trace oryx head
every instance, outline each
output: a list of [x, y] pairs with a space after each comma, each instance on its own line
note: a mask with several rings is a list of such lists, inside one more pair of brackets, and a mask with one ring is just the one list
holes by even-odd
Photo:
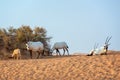
[[104, 49], [108, 50], [108, 46], [111, 44], [109, 42], [112, 37], [113, 36], [109, 37], [109, 35], [106, 39], [104, 46]]
[[30, 48], [31, 47], [29, 47], [31, 43], [30, 42], [30, 41], [26, 43], [26, 47], [28, 51]]

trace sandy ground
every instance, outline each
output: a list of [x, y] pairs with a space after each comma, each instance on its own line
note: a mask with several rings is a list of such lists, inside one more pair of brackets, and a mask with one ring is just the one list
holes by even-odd
[[0, 60], [0, 80], [120, 80], [120, 54], [113, 54], [109, 55], [98, 55], [94, 56], [78, 55], [73, 56], [55, 57], [48, 57], [40, 59], [31, 59], [13, 60]]

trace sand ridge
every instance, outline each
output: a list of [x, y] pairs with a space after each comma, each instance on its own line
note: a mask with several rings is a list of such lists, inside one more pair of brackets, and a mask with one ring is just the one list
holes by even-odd
[[1, 60], [0, 63], [0, 76], [1, 80], [119, 80], [120, 78], [120, 55], [118, 54], [114, 55], [99, 55], [93, 56], [79, 55], [73, 56], [57, 57], [53, 57], [38, 59], [33, 59], [15, 60]]

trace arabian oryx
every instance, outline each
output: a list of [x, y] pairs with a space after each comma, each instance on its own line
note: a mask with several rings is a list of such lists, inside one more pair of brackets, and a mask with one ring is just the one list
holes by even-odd
[[21, 54], [20, 49], [14, 49], [13, 54], [12, 52], [12, 56], [13, 58], [19, 60], [17, 59], [21, 59]]
[[41, 41], [35, 42], [29, 41], [29, 43], [28, 41], [26, 45], [27, 49], [28, 51], [29, 49], [31, 59], [32, 57], [32, 52], [34, 51], [38, 52], [38, 54], [37, 58], [39, 58], [40, 53], [42, 55], [44, 55], [44, 47], [43, 43], [39, 42]]
[[98, 48], [97, 50], [98, 44], [95, 44], [94, 46], [94, 50], [93, 48], [90, 52], [91, 53], [86, 56], [91, 56], [96, 54], [98, 50]]
[[112, 37], [107, 37], [105, 42], [104, 46], [98, 49], [97, 46], [99, 45], [95, 45], [93, 50], [90, 51], [90, 54], [87, 55], [90, 56], [98, 54], [103, 55], [107, 55], [108, 47], [110, 45], [109, 42]]
[[103, 55], [105, 55], [103, 54], [107, 55], [108, 47], [110, 44], [109, 42], [112, 37], [113, 36], [109, 37], [109, 35], [106, 39], [105, 43], [103, 47], [103, 49], [100, 54]]
[[68, 45], [65, 43], [67, 42], [57, 42], [53, 45], [52, 50], [52, 51], [56, 50], [57, 56], [59, 52], [60, 57], [61, 55], [59, 49], [63, 49], [64, 53], [63, 54], [64, 56], [66, 50], [69, 56]]

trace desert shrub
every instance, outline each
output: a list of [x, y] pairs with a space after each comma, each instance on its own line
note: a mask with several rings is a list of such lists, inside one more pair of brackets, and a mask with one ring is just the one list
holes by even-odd
[[23, 25], [20, 27], [16, 29], [12, 27], [14, 26], [8, 28], [7, 30], [3, 28], [1, 29], [0, 30], [0, 49], [5, 49], [9, 52], [12, 52], [15, 48], [19, 48], [24, 50], [26, 48], [25, 43], [28, 41], [40, 41], [46, 46], [47, 46], [47, 42], [50, 41], [51, 37], [47, 37], [47, 30], [45, 28], [41, 27], [36, 27], [33, 29], [30, 28], [30, 26]]

